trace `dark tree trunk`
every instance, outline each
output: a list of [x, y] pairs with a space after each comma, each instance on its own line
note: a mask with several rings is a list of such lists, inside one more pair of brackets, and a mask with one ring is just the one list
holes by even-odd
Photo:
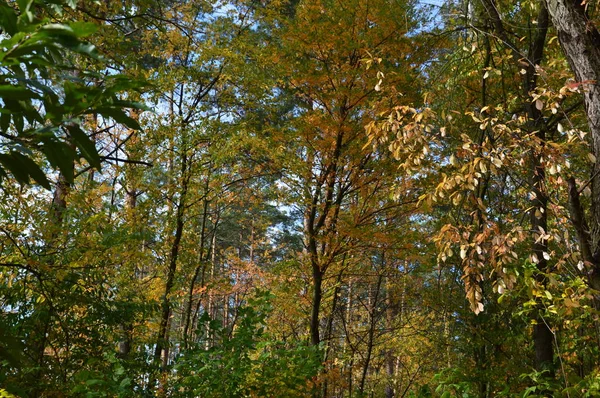
[[[189, 328], [190, 327], [194, 293], [195, 285], [200, 274], [200, 271], [205, 269], [206, 265], [204, 253], [204, 248], [206, 240], [206, 225], [208, 214], [208, 200], [207, 200], [209, 180], [207, 176], [204, 196], [205, 195], [203, 206], [203, 212], [201, 224], [201, 231], [198, 264], [195, 269], [188, 291], [188, 295], [187, 302], [184, 314], [185, 319], [183, 333], [184, 348], [188, 348]], [[204, 278], [202, 278], [202, 286], [204, 286]]]
[[[157, 337], [154, 355], [154, 359], [155, 363], [160, 363], [161, 355], [165, 356], [168, 348], [168, 327], [171, 310], [170, 299], [170, 294], [174, 284], [181, 241], [183, 234], [184, 220], [184, 216], [186, 204], [185, 202], [189, 183], [188, 166], [188, 160], [184, 150], [181, 160], [182, 184], [180, 194], [180, 199], [176, 211], [176, 225], [174, 238], [171, 247], [166, 282], [161, 304], [161, 313], [159, 331]], [[163, 372], [167, 362], [163, 358], [162, 364]]]
[[311, 344], [316, 346], [320, 344], [320, 334], [319, 330], [320, 322], [320, 307], [322, 299], [322, 291], [323, 273], [318, 265], [319, 264], [313, 264], [313, 294], [311, 314], [310, 325]]
[[364, 361], [361, 377], [359, 388], [360, 396], [364, 396], [364, 392], [365, 384], [369, 369], [374, 345], [376, 324], [378, 319], [377, 308], [383, 277], [380, 273], [373, 293], [371, 285], [369, 288], [369, 294], [371, 297], [371, 304], [369, 310], [369, 326], [367, 344], [367, 350]]
[[[532, 158], [531, 166], [532, 174], [532, 189], [536, 197], [532, 198], [531, 217], [531, 226], [534, 233], [534, 242], [532, 246], [532, 252], [537, 261], [537, 266], [540, 272], [538, 282], [543, 285], [546, 283], [542, 274], [547, 271], [548, 265], [545, 255], [548, 251], [548, 242], [538, 234], [547, 232], [547, 206], [548, 198], [545, 186], [546, 181], [545, 167], [542, 161], [542, 155], [546, 140], [544, 124], [541, 112], [531, 102], [530, 95], [537, 87], [537, 74], [536, 67], [542, 62], [549, 21], [549, 13], [545, 3], [541, 2], [536, 26], [536, 30], [526, 54], [520, 52], [517, 45], [513, 43], [511, 35], [507, 32], [494, 0], [482, 0], [495, 32], [512, 54], [513, 61], [522, 67], [522, 60], [526, 61], [525, 73], [522, 83], [522, 96], [531, 131], [536, 131], [536, 136], [539, 141], [540, 147], [535, 149]], [[535, 354], [534, 360], [537, 371], [548, 370], [547, 377], [554, 377], [553, 367], [554, 343], [552, 330], [541, 314], [542, 308], [540, 304], [533, 335], [533, 339]]]

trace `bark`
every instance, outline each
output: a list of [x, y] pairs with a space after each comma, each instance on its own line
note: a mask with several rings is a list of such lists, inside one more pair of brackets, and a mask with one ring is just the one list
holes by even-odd
[[[306, 246], [310, 259], [312, 271], [313, 295], [310, 324], [311, 344], [316, 345], [320, 344], [320, 307], [323, 294], [322, 287], [323, 278], [327, 269], [335, 260], [337, 254], [326, 242], [325, 236], [333, 236], [337, 231], [337, 221], [341, 204], [347, 191], [339, 189], [338, 173], [340, 157], [341, 158], [344, 135], [342, 131], [337, 131], [335, 145], [328, 163], [317, 179], [314, 189], [310, 194], [309, 203], [305, 212], [304, 223], [304, 231]], [[312, 169], [306, 181], [312, 180]], [[313, 164], [314, 159], [311, 155], [308, 164]]]
[[312, 303], [310, 324], [311, 344], [317, 346], [320, 342], [320, 333], [319, 329], [320, 319], [320, 309], [322, 298], [322, 291], [323, 273], [318, 265], [313, 265], [313, 296]]
[[[325, 349], [324, 358], [324, 362], [327, 362], [333, 347], [333, 337], [334, 323], [335, 317], [337, 310], [339, 298], [341, 291], [341, 282], [343, 277], [344, 271], [345, 255], [342, 261], [342, 270], [338, 275], [334, 291], [333, 298], [330, 315], [327, 321], [327, 326], [325, 334], [325, 338], [327, 342]], [[326, 379], [323, 383], [323, 397], [328, 397], [328, 382]]]
[[[206, 238], [206, 225], [208, 214], [208, 200], [205, 198], [203, 202], [203, 211], [201, 223], [200, 242], [198, 264], [195, 269], [188, 291], [188, 295], [187, 302], [184, 314], [185, 317], [183, 333], [184, 347], [188, 347], [189, 330], [191, 319], [194, 291], [196, 283], [201, 271], [205, 270], [206, 265], [204, 255], [204, 249]], [[208, 189], [209, 179], [207, 178], [205, 189], [205, 195], [208, 195]], [[204, 278], [202, 278], [202, 288], [204, 285]]]
[[132, 342], [133, 326], [131, 322], [122, 322], [119, 327], [122, 337], [118, 344], [118, 354], [120, 358], [126, 358], [131, 351], [132, 346]]
[[583, 91], [585, 109], [592, 142], [592, 149], [596, 159], [593, 167], [591, 179], [592, 198], [591, 209], [591, 223], [587, 222], [579, 200], [579, 194], [575, 188], [570, 189], [570, 196], [571, 218], [578, 235], [583, 256], [589, 268], [589, 278], [591, 287], [597, 290], [600, 288], [600, 142], [600, 88], [598, 84], [600, 76], [600, 32], [586, 14], [585, 6], [578, 0], [546, 0], [550, 15], [557, 32], [559, 41], [578, 83]]
[[[534, 232], [533, 254], [538, 260], [537, 266], [540, 272], [537, 279], [542, 286], [546, 286], [546, 279], [542, 274], [548, 271], [548, 263], [544, 255], [549, 251], [547, 239], [540, 238], [538, 234], [545, 233], [548, 229], [547, 209], [548, 199], [546, 188], [546, 179], [545, 166], [542, 160], [543, 151], [546, 143], [546, 136], [542, 114], [529, 100], [526, 107], [529, 119], [539, 141], [540, 148], [533, 153], [532, 166], [532, 185], [534, 196], [532, 200], [531, 225]], [[533, 335], [535, 354], [535, 366], [538, 371], [546, 371], [549, 378], [554, 378], [554, 367], [553, 363], [554, 351], [554, 335], [548, 323], [540, 313], [537, 317]], [[531, 48], [528, 59], [529, 63], [524, 89], [530, 94], [537, 87], [535, 67], [541, 63], [549, 21], [548, 10], [542, 3], [539, 15], [537, 33]], [[540, 304], [539, 312], [544, 309]]]
[[67, 204], [67, 197], [70, 189], [70, 185], [62, 173], [60, 173], [57, 184], [56, 184], [52, 202], [50, 219], [49, 222], [52, 227], [52, 241], [56, 238], [58, 231], [62, 225]]
[[[216, 259], [216, 243], [217, 245], [216, 231], [218, 220], [215, 224], [215, 229], [212, 236], [211, 253], [211, 263], [210, 276], [211, 280], [214, 280], [215, 274], [215, 270], [217, 266]], [[210, 347], [212, 336], [210, 325], [210, 322], [206, 322], [205, 329], [205, 349], [209, 349]], [[210, 317], [214, 319], [213, 312], [213, 297], [212, 293], [209, 293], [206, 308], [206, 313], [208, 313]]]
[[[395, 372], [395, 359], [394, 352], [390, 349], [385, 351], [386, 372], [388, 380], [385, 390], [385, 398], [393, 398], [395, 394], [395, 382], [394, 378]], [[392, 299], [390, 289], [389, 277], [386, 277], [385, 281], [386, 307], [386, 330], [393, 330], [394, 320], [397, 314], [392, 305]], [[400, 324], [403, 322], [400, 319]]]
[[[154, 356], [154, 360], [158, 363], [164, 350], [166, 351], [168, 345], [167, 336], [168, 323], [171, 311], [170, 298], [170, 294], [174, 283], [181, 240], [183, 235], [185, 204], [189, 182], [189, 176], [187, 171], [188, 165], [188, 160], [185, 151], [182, 155], [181, 165], [183, 180], [180, 195], [180, 199], [176, 211], [176, 224], [175, 235], [171, 247], [166, 282], [161, 304], [161, 314], [159, 330], [155, 347]], [[163, 371], [165, 363], [163, 361]]]
[[360, 396], [364, 396], [364, 389], [366, 380], [370, 365], [374, 344], [376, 324], [378, 316], [376, 314], [383, 276], [379, 274], [374, 293], [371, 287], [369, 287], [369, 294], [371, 298], [371, 304], [369, 310], [369, 326], [367, 344], [367, 350], [364, 361], [360, 383], [359, 388]]
[[[120, 358], [126, 358], [129, 354], [131, 352], [133, 339], [133, 323], [129, 320], [122, 322], [119, 326], [121, 337], [121, 339], [118, 344], [118, 354]], [[126, 189], [125, 206], [126, 213], [130, 218], [129, 222], [135, 223], [136, 219], [134, 214], [137, 203], [137, 196], [138, 194], [136, 189], [130, 181]]]
[[[40, 308], [36, 309], [32, 317], [37, 317], [34, 328], [28, 338], [28, 342], [33, 348], [36, 358], [37, 371], [35, 376], [37, 380], [42, 380], [44, 376], [46, 350], [52, 329], [52, 321], [55, 316], [53, 307], [46, 302], [40, 304]], [[53, 246], [57, 244], [59, 234], [63, 228], [64, 217], [67, 207], [67, 199], [70, 189], [70, 185], [62, 173], [60, 173], [54, 190], [52, 202], [47, 222], [48, 240], [46, 244], [51, 252]], [[43, 395], [42, 384], [32, 387], [31, 397], [37, 397]], [[54, 259], [50, 258], [49, 261], [54, 263]], [[42, 285], [44, 281], [40, 279]]]

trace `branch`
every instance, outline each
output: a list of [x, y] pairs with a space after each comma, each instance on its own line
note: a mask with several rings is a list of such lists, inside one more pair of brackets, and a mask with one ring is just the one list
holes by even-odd
[[21, 269], [26, 271], [34, 275], [37, 279], [42, 280], [42, 274], [37, 271], [30, 267], [31, 266], [21, 264], [13, 263], [0, 263], [0, 267], [15, 268]]
[[138, 160], [134, 160], [118, 158], [109, 156], [103, 156], [102, 155], [101, 160], [106, 160], [120, 162], [131, 164], [139, 164], [151, 167], [154, 165], [152, 163]]

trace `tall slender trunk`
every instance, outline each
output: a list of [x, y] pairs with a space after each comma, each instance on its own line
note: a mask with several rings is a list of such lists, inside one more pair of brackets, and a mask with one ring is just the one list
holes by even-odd
[[370, 365], [373, 349], [376, 326], [378, 317], [377, 314], [377, 309], [383, 276], [381, 273], [378, 277], [374, 292], [372, 292], [372, 287], [369, 285], [369, 297], [372, 299], [369, 307], [369, 326], [367, 344], [367, 350], [364, 361], [360, 383], [359, 388], [360, 395], [364, 396], [364, 389], [367, 376]]
[[[547, 206], [548, 198], [545, 186], [546, 177], [544, 167], [541, 160], [541, 154], [538, 152], [533, 155], [533, 187], [534, 197], [532, 200], [531, 221], [532, 229], [538, 235], [542, 230], [544, 234], [548, 227], [547, 216]], [[535, 364], [538, 371], [548, 371], [549, 378], [554, 376], [553, 358], [554, 354], [554, 335], [549, 325], [542, 315], [543, 307], [540, 303], [533, 334], [535, 353]], [[547, 283], [546, 279], [543, 273], [547, 272], [548, 267], [548, 263], [545, 257], [548, 251], [548, 241], [539, 235], [533, 244], [533, 253], [537, 261], [537, 266], [540, 272], [536, 278], [539, 284], [545, 287]], [[541, 142], [545, 141], [545, 135], [542, 128], [537, 135]]]
[[[395, 360], [393, 352], [390, 348], [385, 351], [385, 364], [388, 381], [385, 388], [385, 398], [393, 398], [395, 393], [395, 384], [394, 380], [395, 368]], [[386, 330], [391, 331], [393, 327], [395, 312], [392, 305], [392, 298], [390, 292], [390, 286], [389, 277], [385, 277], [385, 287], [384, 285], [386, 308], [385, 312], [386, 316]]]
[[[125, 358], [131, 353], [133, 337], [133, 323], [129, 320], [124, 320], [119, 326], [121, 338], [118, 344], [118, 354], [120, 358]], [[136, 222], [135, 211], [137, 204], [137, 199], [138, 193], [134, 182], [128, 181], [125, 192], [125, 212], [126, 216], [129, 220], [134, 226]], [[141, 279], [142, 275], [140, 275], [136, 272], [136, 276]]]
[[[569, 178], [569, 207], [572, 223], [577, 234], [585, 272], [590, 287], [596, 291], [600, 290], [600, 33], [594, 23], [587, 14], [588, 5], [581, 1], [567, 0], [546, 0], [551, 18], [556, 30], [560, 44], [579, 85], [583, 92], [585, 110], [592, 143], [592, 149], [595, 159], [590, 179], [584, 186], [591, 182], [591, 204], [588, 216], [580, 201], [580, 190], [574, 178]], [[596, 309], [600, 308], [600, 296], [595, 293], [594, 302]], [[595, 323], [596, 331], [600, 330], [600, 323], [596, 319]], [[582, 355], [581, 364], [585, 362]]]
[[349, 397], [352, 397], [353, 385], [353, 371], [355, 350], [350, 343], [350, 334], [352, 326], [353, 313], [353, 282], [351, 278], [348, 282], [347, 296], [347, 300], [344, 318], [345, 329], [346, 337], [344, 341], [343, 350], [343, 354], [345, 357], [348, 347], [351, 351], [351, 358], [348, 365], [348, 379], [347, 383], [348, 385]]
[[[548, 251], [548, 240], [542, 236], [548, 231], [548, 219], [547, 214], [548, 194], [546, 188], [546, 174], [543, 154], [546, 144], [546, 132], [542, 113], [528, 100], [526, 107], [529, 120], [539, 142], [539, 146], [532, 155], [532, 190], [534, 194], [531, 203], [531, 225], [534, 232], [534, 241], [532, 247], [533, 254], [537, 261], [537, 266], [540, 272], [537, 277], [538, 283], [545, 287], [547, 282], [543, 274], [548, 271], [548, 262], [546, 258]], [[535, 354], [535, 366], [538, 371], [546, 371], [549, 378], [554, 378], [554, 367], [553, 363], [554, 351], [554, 335], [548, 323], [543, 316], [543, 307], [540, 303], [533, 335]], [[538, 26], [536, 36], [528, 54], [528, 64], [523, 86], [524, 96], [528, 95], [536, 89], [537, 85], [535, 66], [541, 64], [549, 20], [548, 10], [542, 2], [538, 18]]]
[[[193, 301], [194, 291], [196, 283], [201, 271], [206, 267], [204, 255], [204, 249], [206, 238], [206, 225], [208, 214], [208, 207], [209, 203], [207, 198], [205, 197], [203, 204], [203, 211], [202, 215], [199, 248], [198, 264], [196, 267], [188, 289], [187, 302], [184, 313], [185, 321], [184, 320], [183, 339], [183, 345], [186, 349], [188, 345], [189, 331]], [[205, 195], [208, 195], [208, 188], [209, 182], [208, 175], [205, 188]], [[202, 286], [204, 286], [203, 281], [202, 279]]]
[[[168, 342], [168, 337], [167, 330], [171, 311], [170, 298], [170, 294], [174, 284], [181, 241], [183, 234], [185, 209], [186, 207], [186, 198], [189, 184], [188, 161], [187, 155], [183, 147], [181, 158], [181, 168], [182, 182], [179, 201], [176, 208], [175, 233], [171, 247], [166, 281], [161, 303], [161, 313], [159, 331], [156, 340], [154, 355], [155, 364], [159, 362], [162, 354], [163, 358], [167, 354]], [[162, 370], [165, 370], [165, 363], [163, 360]]]
[[[216, 224], [215, 226], [215, 230], [212, 237], [211, 265], [210, 274], [211, 280], [213, 280], [215, 272], [216, 264]], [[211, 335], [210, 322], [207, 322], [205, 326], [206, 341], [205, 342], [205, 348], [208, 349], [210, 348], [211, 340], [212, 336]], [[209, 291], [208, 298], [206, 308], [206, 312], [212, 319], [213, 315], [213, 296]]]
[[[333, 346], [333, 340], [332, 338], [333, 334], [334, 322], [341, 290], [341, 283], [343, 276], [344, 272], [344, 268], [346, 256], [344, 255], [342, 262], [342, 269], [339, 273], [336, 281], [336, 285], [334, 291], [330, 315], [329, 314], [325, 335], [325, 339], [327, 342], [325, 349], [324, 358], [324, 362], [327, 362]], [[323, 397], [328, 397], [328, 383], [326, 379], [323, 383]]]
[[[547, 230], [547, 206], [548, 198], [545, 186], [546, 182], [545, 167], [542, 159], [546, 138], [542, 113], [531, 102], [530, 96], [537, 87], [537, 73], [536, 68], [542, 62], [549, 23], [549, 12], [545, 2], [541, 2], [534, 33], [526, 55], [521, 53], [506, 30], [503, 21], [493, 0], [482, 0], [495, 32], [512, 54], [513, 61], [521, 68], [525, 68], [525, 73], [522, 78], [522, 99], [524, 103], [531, 131], [536, 131], [539, 147], [534, 149], [531, 162], [532, 180], [532, 188], [535, 197], [531, 201], [531, 226], [534, 234], [532, 248], [532, 253], [537, 260], [537, 266], [540, 271], [537, 278], [539, 284], [546, 285], [543, 273], [547, 272], [548, 264], [545, 257], [548, 252], [548, 240], [541, 238], [540, 233], [545, 234]], [[536, 317], [536, 324], [534, 328], [533, 339], [535, 353], [534, 359], [537, 371], [548, 370], [547, 377], [554, 377], [553, 366], [554, 342], [552, 330], [541, 314], [542, 308], [540, 303]], [[524, 58], [526, 62], [526, 67], [522, 62]]]
[[313, 285], [313, 294], [310, 323], [311, 344], [316, 346], [320, 344], [320, 333], [319, 329], [320, 325], [320, 309], [322, 298], [322, 293], [323, 273], [318, 264], [313, 263], [312, 267], [313, 271], [312, 277]]

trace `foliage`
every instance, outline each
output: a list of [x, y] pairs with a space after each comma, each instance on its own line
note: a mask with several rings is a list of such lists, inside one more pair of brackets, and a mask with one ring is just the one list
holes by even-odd
[[[44, 171], [44, 165], [38, 162], [41, 153], [52, 167], [59, 170], [70, 184], [74, 180], [73, 161], [83, 158], [94, 168], [101, 169], [101, 158], [89, 133], [85, 132], [85, 121], [99, 117], [114, 120], [131, 128], [140, 129], [138, 123], [124, 112], [125, 108], [140, 109], [144, 106], [125, 99], [121, 93], [139, 88], [140, 84], [120, 75], [107, 73], [93, 73], [85, 68], [90, 62], [101, 59], [94, 46], [84, 41], [86, 37], [93, 35], [97, 28], [94, 24], [76, 21], [62, 23], [49, 19], [48, 12], [62, 14], [64, 5], [57, 1], [46, 6], [42, 1], [27, 0], [17, 2], [18, 9], [4, 1], [0, 4], [0, 27], [4, 33], [0, 46], [3, 50], [0, 60], [2, 75], [0, 82], [0, 99], [2, 103], [0, 126], [2, 137], [2, 152], [0, 156], [0, 178], [6, 177], [8, 171], [19, 183], [28, 183], [32, 179], [46, 189], [50, 189], [50, 183]], [[75, 7], [76, 3], [70, 2], [69, 7]]]
[[[20, 0], [0, 2], [0, 179], [0, 395], [33, 396], [371, 397], [474, 397], [592, 396], [599, 395], [600, 211], [600, 104], [594, 74], [600, 64], [596, 4], [587, 1], [584, 7], [562, 0], [416, 2], [411, 0], [123, 1]], [[575, 46], [588, 40], [582, 54]]]
[[316, 347], [307, 346], [301, 343], [291, 346], [283, 342], [274, 341], [265, 332], [266, 318], [271, 311], [270, 304], [272, 297], [268, 292], [257, 292], [255, 297], [248, 299], [247, 303], [238, 309], [236, 323], [230, 327], [224, 328], [217, 322], [206, 315], [200, 320], [199, 327], [207, 332], [194, 348], [181, 355], [175, 362], [176, 380], [172, 386], [174, 392], [181, 396], [226, 397], [243, 397], [310, 396], [312, 387], [308, 381], [317, 374], [320, 367], [320, 350]]

